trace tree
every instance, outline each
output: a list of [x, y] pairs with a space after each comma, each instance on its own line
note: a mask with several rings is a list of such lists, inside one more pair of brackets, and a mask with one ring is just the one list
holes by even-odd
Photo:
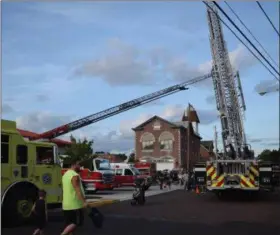
[[83, 140], [79, 139], [77, 139], [71, 135], [70, 138], [70, 140], [72, 144], [68, 147], [66, 149], [65, 154], [69, 156], [70, 156], [71, 159], [81, 160], [85, 160], [91, 158], [93, 154], [93, 148], [92, 146], [94, 142], [93, 140], [87, 140], [85, 137]]
[[135, 157], [135, 153], [131, 153], [129, 157], [128, 163], [135, 163], [136, 161]]
[[270, 161], [274, 163], [280, 163], [280, 149], [276, 150], [271, 150], [273, 151], [266, 149], [258, 156], [258, 159], [265, 161]]

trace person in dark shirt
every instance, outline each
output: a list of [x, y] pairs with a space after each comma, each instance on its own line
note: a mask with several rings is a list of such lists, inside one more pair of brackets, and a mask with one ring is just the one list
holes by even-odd
[[36, 229], [35, 230], [33, 234], [34, 235], [38, 235], [38, 234], [42, 235], [43, 234], [43, 230], [47, 221], [47, 209], [45, 200], [46, 196], [46, 192], [44, 190], [40, 190], [39, 193], [39, 198], [35, 203], [33, 206], [32, 210], [35, 220]]

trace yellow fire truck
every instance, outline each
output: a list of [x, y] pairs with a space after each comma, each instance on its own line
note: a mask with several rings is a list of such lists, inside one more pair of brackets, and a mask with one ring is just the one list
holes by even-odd
[[12, 226], [26, 224], [30, 219], [30, 214], [33, 203], [37, 197], [37, 193], [39, 189], [44, 189], [47, 193], [47, 203], [60, 205], [62, 200], [61, 179], [61, 170], [57, 153], [57, 146], [51, 143], [25, 140], [19, 133], [16, 128], [16, 123], [13, 121], [1, 120], [1, 193], [2, 223], [7, 226]]

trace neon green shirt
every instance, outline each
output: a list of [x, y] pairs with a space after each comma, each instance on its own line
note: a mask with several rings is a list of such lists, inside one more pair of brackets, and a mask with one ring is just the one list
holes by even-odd
[[[72, 210], [79, 209], [83, 208], [83, 202], [79, 199], [73, 186], [71, 181], [73, 176], [78, 176], [80, 175], [73, 170], [69, 169], [63, 176], [62, 178], [63, 198], [62, 206], [63, 210]], [[80, 179], [80, 185], [83, 195], [85, 195], [83, 187]]]

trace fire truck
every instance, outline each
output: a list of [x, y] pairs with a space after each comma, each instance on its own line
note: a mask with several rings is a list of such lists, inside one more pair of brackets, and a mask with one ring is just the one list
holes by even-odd
[[16, 129], [16, 123], [13, 121], [1, 120], [1, 191], [2, 223], [7, 226], [22, 225], [27, 223], [30, 218], [29, 216], [34, 202], [37, 197], [38, 189], [44, 189], [47, 193], [47, 203], [53, 205], [53, 206], [60, 205], [62, 199], [61, 182], [61, 168], [59, 164], [57, 145], [50, 143], [25, 140]]
[[247, 192], [251, 195], [263, 189], [269, 191], [273, 191], [272, 175], [273, 177], [272, 166], [271, 162], [258, 162], [255, 158], [246, 139], [243, 120], [245, 115], [246, 107], [240, 79], [238, 71], [233, 71], [230, 61], [222, 30], [221, 21], [219, 16], [217, 7], [219, 8], [216, 2], [207, 2], [207, 13], [210, 36], [210, 42], [212, 54], [212, 77], [217, 108], [220, 117], [222, 134], [223, 154], [205, 163], [199, 163], [194, 167], [196, 183], [200, 185], [206, 185], [207, 189], [221, 197], [226, 192], [238, 191]]
[[156, 163], [152, 162], [138, 162], [134, 164], [134, 167], [139, 170], [141, 174], [153, 177], [156, 175]]
[[[47, 203], [50, 205], [61, 205], [62, 197], [61, 182], [62, 174], [61, 163], [58, 154], [58, 149], [56, 145], [50, 142], [52, 139], [83, 127], [137, 107], [172, 94], [182, 91], [187, 90], [188, 86], [207, 79], [211, 77], [211, 73], [185, 81], [181, 83], [121, 104], [58, 127], [33, 137], [28, 140], [23, 138], [17, 130], [15, 121], [1, 120], [1, 198], [2, 216], [3, 226], [23, 225], [30, 221], [30, 215], [32, 206], [37, 196], [38, 189], [44, 189], [47, 193]], [[92, 159], [82, 163], [84, 169], [82, 172], [82, 178], [88, 182], [86, 189], [95, 191], [98, 187], [106, 187], [115, 180], [111, 175], [110, 170], [104, 167], [106, 164], [103, 159]]]
[[[109, 161], [107, 159], [99, 158], [91, 158], [81, 161], [80, 164], [81, 168], [79, 173], [85, 190], [85, 193], [95, 193], [100, 190], [113, 190], [114, 186], [114, 183], [115, 179], [113, 170], [111, 169]], [[70, 166], [66, 163], [62, 163], [62, 175], [67, 171]], [[68, 155], [67, 157], [65, 157], [67, 160]]]

